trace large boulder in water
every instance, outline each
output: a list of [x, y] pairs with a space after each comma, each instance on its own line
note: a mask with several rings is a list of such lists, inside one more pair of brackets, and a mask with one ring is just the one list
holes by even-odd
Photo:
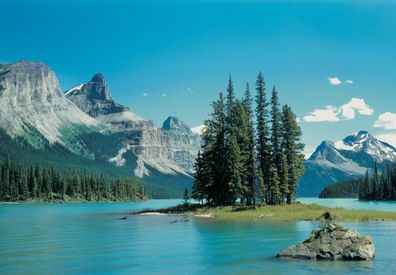
[[306, 240], [302, 243], [297, 245], [288, 247], [278, 254], [277, 257], [287, 258], [308, 259], [331, 260], [369, 260], [374, 258], [375, 252], [374, 245], [370, 237], [360, 236], [358, 232], [348, 229], [336, 224], [331, 223], [324, 226], [320, 229], [312, 232], [310, 238]]

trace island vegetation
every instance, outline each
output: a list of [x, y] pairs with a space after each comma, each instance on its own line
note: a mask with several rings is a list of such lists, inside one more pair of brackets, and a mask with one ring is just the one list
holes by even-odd
[[195, 180], [192, 192], [192, 197], [211, 206], [224, 206], [240, 204], [254, 206], [258, 203], [273, 205], [291, 204], [295, 200], [299, 176], [303, 173], [303, 156], [302, 151], [304, 147], [300, 140], [302, 134], [295, 115], [289, 105], [280, 106], [277, 89], [273, 87], [269, 103], [266, 97], [266, 86], [263, 75], [259, 73], [256, 82], [255, 109], [253, 104], [248, 83], [242, 99], [235, 99], [233, 82], [230, 75], [228, 83], [226, 97], [220, 92], [218, 100], [212, 103], [212, 112], [209, 119], [205, 121], [205, 130], [203, 134], [203, 147], [197, 158], [195, 169]]
[[310, 221], [316, 221], [320, 222], [324, 213], [329, 212], [333, 217], [337, 217], [336, 222], [358, 222], [381, 221], [396, 221], [396, 212], [390, 212], [367, 210], [348, 210], [341, 208], [332, 208], [323, 206], [316, 204], [307, 204], [296, 203], [289, 205], [262, 205], [258, 207], [228, 206], [222, 206], [216, 207], [197, 204], [181, 204], [177, 206], [163, 209], [149, 210], [144, 210], [136, 214], [153, 214], [151, 215], [161, 214], [181, 216], [192, 216], [200, 218], [209, 218], [218, 221], [262, 222], [268, 222], [272, 223], [283, 222]]
[[396, 200], [396, 164], [389, 164], [380, 174], [377, 163], [375, 163], [372, 175], [371, 176], [367, 170], [365, 177], [337, 183], [327, 186], [320, 194], [320, 198], [328, 198], [347, 197], [351, 198], [355, 197], [361, 200]]
[[14, 161], [6, 160], [0, 164], [0, 201], [7, 202], [43, 202], [66, 201], [134, 201], [146, 199], [146, 191], [136, 178], [123, 178], [109, 179], [104, 174], [99, 175], [85, 171], [79, 171], [68, 169], [63, 171], [37, 165], [23, 166]]

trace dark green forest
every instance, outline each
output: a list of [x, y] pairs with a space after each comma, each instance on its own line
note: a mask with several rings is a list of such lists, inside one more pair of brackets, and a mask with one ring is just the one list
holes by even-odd
[[256, 93], [254, 101], [248, 83], [242, 99], [235, 98], [233, 82], [230, 76], [228, 83], [226, 97], [220, 92], [218, 100], [212, 103], [212, 112], [209, 119], [205, 121], [206, 129], [203, 134], [204, 144], [198, 156], [195, 168], [196, 172], [192, 193], [193, 198], [213, 206], [226, 205], [233, 205], [237, 203], [244, 205], [254, 205], [258, 202], [274, 205], [286, 203], [290, 204], [295, 200], [299, 175], [303, 174], [303, 164], [304, 158], [302, 152], [304, 147], [300, 139], [302, 134], [295, 115], [289, 105], [280, 105], [277, 89], [273, 86], [269, 102], [267, 98], [266, 85], [263, 75], [259, 72], [255, 87]]
[[319, 195], [319, 198], [358, 198], [359, 192], [359, 188], [361, 180], [358, 179], [354, 179], [354, 180], [338, 182], [327, 186], [323, 189]]
[[109, 179], [103, 174], [99, 175], [85, 171], [78, 171], [70, 169], [62, 170], [35, 165], [26, 166], [10, 160], [5, 160], [0, 165], [0, 201], [81, 201], [136, 201], [146, 199], [146, 193], [145, 189], [136, 178], [121, 178]]
[[377, 163], [375, 163], [374, 170], [371, 176], [367, 170], [365, 177], [355, 180], [347, 181], [329, 185], [321, 192], [320, 197], [323, 198], [350, 197], [357, 197], [361, 200], [396, 200], [396, 164], [389, 164], [380, 173], [379, 171]]
[[[108, 148], [115, 148], [116, 144], [121, 144], [122, 137], [116, 134], [110, 135], [103, 135], [96, 133], [88, 133], [80, 137], [90, 150], [103, 157], [99, 158], [91, 159], [76, 155], [60, 144], [49, 144], [43, 136], [33, 128], [28, 131], [34, 131], [33, 135], [41, 144], [39, 149], [33, 147], [22, 137], [12, 137], [6, 134], [4, 130], [0, 129], [0, 162], [10, 157], [20, 165], [25, 167], [38, 165], [60, 171], [65, 170], [65, 167], [73, 170], [82, 172], [86, 171], [98, 175], [103, 174], [107, 176], [109, 182], [114, 179], [121, 177], [130, 178], [134, 173], [135, 166], [129, 165], [123, 167], [119, 167], [108, 162], [108, 158], [114, 153]], [[183, 194], [184, 189], [191, 186], [191, 179], [187, 177], [179, 177], [172, 175], [162, 175], [153, 169], [150, 175], [140, 181], [144, 185], [147, 195], [151, 198], [161, 199], [170, 198], [181, 198]], [[132, 163], [136, 163], [136, 156], [128, 151], [124, 156]]]

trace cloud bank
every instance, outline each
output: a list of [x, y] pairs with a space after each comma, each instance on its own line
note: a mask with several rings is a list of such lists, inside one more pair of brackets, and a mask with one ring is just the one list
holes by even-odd
[[390, 144], [396, 148], [396, 133], [387, 133], [385, 134], [380, 134], [376, 135], [376, 138], [382, 141], [386, 142]]
[[380, 114], [374, 124], [374, 127], [379, 128], [383, 128], [387, 130], [392, 130], [396, 129], [396, 113], [386, 112], [381, 114]]
[[365, 103], [364, 99], [356, 98], [352, 98], [348, 103], [344, 104], [339, 107], [337, 107], [330, 105], [325, 106], [325, 108], [321, 109], [316, 109], [304, 117], [304, 121], [309, 122], [336, 122], [346, 120], [350, 120], [355, 118], [357, 112], [361, 115], [368, 116], [373, 115], [374, 111], [370, 106]]

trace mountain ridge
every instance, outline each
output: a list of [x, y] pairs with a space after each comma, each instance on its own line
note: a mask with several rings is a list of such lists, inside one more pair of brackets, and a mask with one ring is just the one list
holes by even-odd
[[[192, 181], [193, 164], [201, 143], [200, 136], [184, 129], [165, 129], [156, 127], [152, 121], [143, 118], [134, 113], [127, 107], [114, 101], [109, 90], [103, 74], [97, 73], [86, 83], [77, 85], [63, 93], [55, 74], [46, 64], [39, 62], [21, 61], [16, 63], [0, 65], [0, 129], [11, 138], [6, 140], [12, 148], [22, 148], [30, 145], [35, 151], [50, 155], [55, 152], [50, 161], [56, 160], [56, 155], [65, 152], [70, 152], [70, 159], [81, 158], [93, 162], [98, 162], [115, 171], [123, 170], [122, 174], [129, 173], [140, 178], [148, 184], [158, 189], [169, 187], [172, 194], [181, 194], [185, 187], [191, 187]], [[178, 118], [171, 118], [182, 125], [188, 126]], [[2, 158], [6, 157], [7, 148], [4, 148]], [[46, 161], [44, 157], [39, 160]]]
[[300, 179], [299, 196], [317, 196], [326, 185], [340, 181], [362, 177], [367, 170], [371, 171], [376, 161], [381, 169], [388, 163], [396, 161], [396, 148], [385, 142], [378, 140], [366, 131], [359, 131], [336, 142], [328, 141], [324, 141], [317, 147], [315, 151], [305, 162], [305, 170], [304, 174]]

